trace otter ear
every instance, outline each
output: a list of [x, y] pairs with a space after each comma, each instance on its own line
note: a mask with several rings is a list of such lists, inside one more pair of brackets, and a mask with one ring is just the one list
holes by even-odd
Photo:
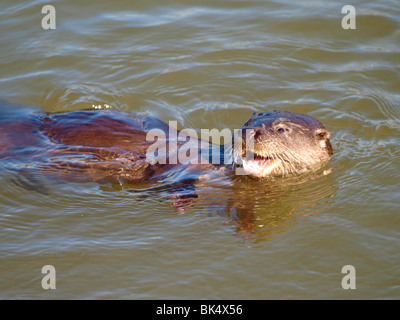
[[324, 129], [317, 129], [315, 132], [315, 134], [318, 140], [323, 140], [328, 139], [331, 137], [331, 133], [328, 130]]

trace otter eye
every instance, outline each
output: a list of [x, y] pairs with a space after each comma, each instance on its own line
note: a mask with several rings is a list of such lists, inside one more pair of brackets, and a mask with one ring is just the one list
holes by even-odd
[[283, 128], [278, 128], [277, 131], [281, 133], [285, 132], [285, 129]]

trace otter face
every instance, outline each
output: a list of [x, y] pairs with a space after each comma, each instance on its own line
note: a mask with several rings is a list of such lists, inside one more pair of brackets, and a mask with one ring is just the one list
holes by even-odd
[[[331, 134], [319, 121], [308, 115], [285, 111], [274, 110], [269, 112], [254, 113], [248, 122], [242, 127], [242, 135], [236, 136], [234, 139], [236, 158], [241, 156], [245, 173], [255, 177], [282, 176], [301, 173], [311, 170], [315, 170], [321, 167], [330, 159], [333, 150], [329, 140]], [[239, 152], [237, 146], [241, 146], [241, 154]]]

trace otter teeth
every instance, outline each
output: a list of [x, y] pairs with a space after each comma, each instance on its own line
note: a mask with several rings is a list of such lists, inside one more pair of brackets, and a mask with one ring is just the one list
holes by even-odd
[[260, 162], [265, 162], [273, 160], [273, 159], [268, 156], [265, 157], [253, 152], [249, 151], [244, 151], [242, 155], [245, 159], [247, 161], [254, 160]]
[[272, 160], [271, 158], [267, 156], [268, 157], [264, 157], [257, 154], [254, 154], [254, 160], [265, 162]]
[[251, 175], [259, 177], [267, 176], [268, 175], [273, 171], [277, 164], [272, 157], [264, 157], [255, 153], [252, 153], [250, 159], [243, 159], [243, 167], [245, 171], [246, 172]]

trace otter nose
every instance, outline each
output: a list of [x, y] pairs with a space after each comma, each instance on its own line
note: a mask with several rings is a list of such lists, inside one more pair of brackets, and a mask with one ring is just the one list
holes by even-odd
[[254, 127], [246, 128], [242, 130], [242, 138], [245, 139], [247, 134], [249, 137], [253, 137], [255, 139], [263, 133], [266, 133], [267, 129], [266, 125], [264, 124], [262, 124], [262, 125], [258, 127]]

